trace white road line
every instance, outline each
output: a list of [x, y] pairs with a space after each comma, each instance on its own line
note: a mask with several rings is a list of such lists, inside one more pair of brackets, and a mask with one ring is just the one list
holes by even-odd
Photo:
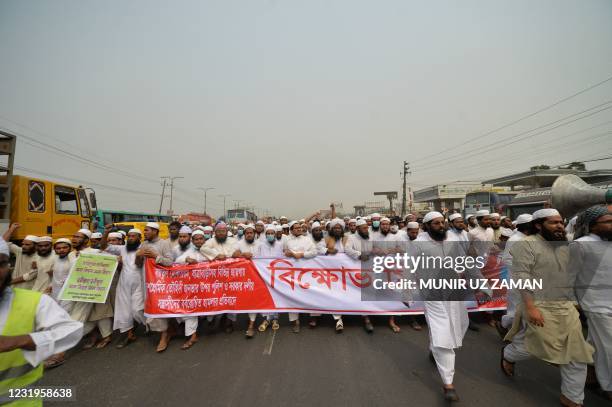
[[276, 331], [274, 330], [272, 330], [272, 334], [265, 347], [263, 353], [263, 355], [271, 355], [275, 337]]

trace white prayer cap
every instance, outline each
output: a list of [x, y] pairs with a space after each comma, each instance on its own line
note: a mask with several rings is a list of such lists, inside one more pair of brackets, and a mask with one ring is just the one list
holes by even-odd
[[355, 223], [357, 222], [357, 219], [353, 218], [351, 218], [350, 220], [349, 218], [348, 224]]
[[10, 256], [9, 248], [8, 245], [5, 240], [1, 237], [0, 238], [0, 254], [5, 254], [6, 256]]
[[121, 233], [117, 232], [111, 232], [110, 234], [109, 232], [108, 238], [115, 239], [122, 239], [123, 237], [123, 235]]
[[[48, 236], [43, 236], [38, 238], [38, 243], [45, 242], [52, 242], [52, 238]], [[100, 236], [102, 236], [101, 233]]]
[[556, 209], [552, 208], [544, 208], [546, 209], [541, 209], [534, 212], [533, 215], [533, 220], [555, 216], [560, 216], [560, 214]]
[[363, 218], [360, 218], [360, 219], [356, 221], [358, 222], [356, 224], [358, 227], [362, 225], [367, 225], [367, 221]]
[[290, 221], [288, 225], [289, 229], [292, 229], [294, 225], [298, 224], [298, 225], [300, 224], [296, 221]]
[[208, 232], [212, 232], [213, 230], [212, 226], [206, 226], [201, 229], [205, 232], [208, 231]]
[[290, 228], [289, 224], [286, 223], [286, 224], [281, 225], [282, 230], [283, 229], [288, 228]]
[[370, 216], [366, 216], [365, 219], [367, 220], [371, 220], [372, 217]]
[[533, 216], [530, 214], [522, 214], [518, 216], [515, 221], [511, 222], [515, 225], [528, 223], [532, 221], [533, 220]]
[[437, 218], [443, 218], [443, 215], [439, 212], [435, 211], [431, 211], [426, 214], [423, 219], [423, 223], [427, 223]]
[[243, 230], [246, 225], [242, 223], [239, 223], [237, 226], [237, 228], [243, 228]]
[[387, 217], [384, 217], [380, 219], [381, 223], [384, 222], [389, 222], [390, 224], [391, 220]]
[[225, 229], [223, 228], [227, 229], [227, 225], [226, 223], [221, 221], [222, 222], [218, 222], [215, 226], [215, 229]]
[[272, 224], [268, 224], [265, 228], [264, 231], [267, 232], [269, 230], [276, 232], [276, 225]]
[[501, 235], [507, 237], [511, 237], [513, 235], [514, 231], [510, 229], [501, 227]]
[[159, 232], [160, 228], [160, 225], [158, 223], [154, 222], [148, 222], [145, 227], [146, 227], [158, 230]]
[[305, 221], [305, 219], [300, 219], [299, 221], [300, 223], [304, 223]]
[[250, 229], [255, 230], [255, 226], [252, 224], [246, 224], [248, 225], [244, 225], [243, 227], [245, 231], [248, 229]]
[[370, 215], [370, 217], [371, 219], [376, 218], [381, 218], [381, 215], [378, 213], [374, 213]]
[[127, 236], [127, 233], [123, 230], [119, 230], [118, 233], [122, 234], [123, 237]]
[[79, 229], [77, 232], [87, 237], [88, 239], [92, 237], [91, 236], [92, 232], [90, 230], [86, 229]]
[[37, 243], [38, 241], [38, 237], [34, 235], [28, 235], [22, 240], [32, 241], [30, 242]]
[[98, 232], [94, 232], [93, 234], [92, 232], [91, 239], [101, 239], [102, 237], [102, 233]]
[[500, 214], [498, 213], [491, 213], [490, 216], [492, 218], [500, 218]]
[[233, 233], [229, 231], [228, 230], [227, 236], [229, 237], [233, 237]]
[[259, 220], [255, 223], [257, 224], [264, 225], [265, 227], [265, 223], [261, 220]]
[[475, 215], [476, 217], [480, 217], [489, 216], [490, 213], [489, 210], [478, 210]]
[[60, 238], [55, 241], [54, 246], [60, 243], [64, 243], [70, 245], [72, 244], [70, 239], [66, 238]]
[[476, 216], [473, 214], [470, 214], [466, 215], [465, 219], [466, 221], [470, 219], [470, 218]]
[[321, 226], [321, 224], [317, 221], [316, 221], [312, 223], [311, 228], [312, 229], [316, 228], [320, 228]]
[[282, 220], [283, 219], [287, 220], [287, 217], [286, 216], [282, 216], [278, 219]]
[[502, 221], [508, 217], [506, 216], [501, 216], [500, 219]]
[[179, 234], [191, 234], [193, 232], [191, 228], [187, 226], [182, 226], [179, 230]]
[[280, 225], [275, 225], [275, 232], [281, 232], [283, 231], [283, 227]]
[[198, 230], [193, 231], [192, 235], [191, 235], [192, 237], [198, 235], [202, 235], [203, 237], [204, 233], [203, 231], [198, 229]]
[[344, 216], [343, 220], [346, 222], [348, 222], [350, 219], [350, 217], [348, 216]]
[[452, 221], [451, 222], [455, 220], [455, 219], [462, 218], [462, 215], [459, 213], [454, 213], [450, 215], [448, 219], [450, 220], [448, 221]]
[[272, 224], [272, 225], [276, 225], [279, 223], [277, 221], [273, 221]]
[[141, 230], [136, 228], [133, 228], [128, 231], [128, 235], [132, 233], [133, 233], [137, 234], [142, 235], [142, 234]]
[[330, 225], [331, 228], [335, 227], [337, 225], [341, 225], [341, 226], [344, 230], [345, 226], [345, 224], [343, 220], [339, 218], [333, 218], [335, 219], [331, 220]]
[[411, 221], [413, 222], [407, 222], [407, 229], [419, 229], [419, 225], [418, 222]]

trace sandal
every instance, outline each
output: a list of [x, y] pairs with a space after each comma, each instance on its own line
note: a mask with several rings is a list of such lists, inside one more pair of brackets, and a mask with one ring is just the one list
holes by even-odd
[[65, 359], [63, 358], [54, 358], [52, 357], [44, 361], [44, 368], [47, 369], [51, 369], [59, 366], [65, 363]]
[[192, 347], [198, 340], [197, 335], [194, 339], [194, 337], [190, 337], [181, 347], [181, 350], [186, 350]]
[[255, 334], [255, 330], [254, 327], [249, 327], [247, 330], [245, 335], [247, 339], [251, 339], [253, 338]]
[[[500, 366], [502, 371], [505, 376], [509, 377], [513, 377], [514, 375], [514, 367], [515, 363], [507, 361], [504, 357], [504, 353], [505, 347], [508, 345], [506, 345], [501, 348]], [[511, 371], [507, 369], [504, 363], [508, 363], [511, 367]]]
[[97, 336], [95, 335], [89, 335], [85, 340], [82, 349], [85, 350], [92, 349], [96, 344], [97, 340]]
[[280, 326], [278, 320], [276, 320], [276, 319], [272, 321], [272, 330], [276, 331], [277, 330], [281, 327]]
[[422, 327], [416, 320], [413, 320], [410, 324], [411, 328], [415, 330], [416, 331], [422, 331], [423, 328]]
[[342, 319], [339, 319], [336, 323], [336, 328], [335, 326], [336, 333], [342, 333], [344, 328]]
[[95, 345], [96, 349], [102, 349], [106, 347], [111, 342], [112, 338], [112, 336], [110, 335], [104, 338]]
[[394, 324], [391, 324], [389, 325], [391, 329], [394, 333], [400, 333], [401, 329], [398, 325]]
[[265, 332], [269, 325], [269, 321], [267, 320], [265, 320], [259, 325], [258, 330], [261, 332]]

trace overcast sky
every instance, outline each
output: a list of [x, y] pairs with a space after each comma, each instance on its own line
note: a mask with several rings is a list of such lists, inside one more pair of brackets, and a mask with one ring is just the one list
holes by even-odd
[[[158, 211], [160, 190], [159, 176], [179, 175], [174, 211], [203, 210], [203, 194], [197, 187], [216, 187], [208, 195], [209, 212], [220, 216], [225, 193], [230, 208], [236, 200], [270, 210], [272, 214], [302, 217], [335, 201], [342, 202], [345, 209], [373, 199], [372, 191], [400, 190], [402, 161], [410, 161], [414, 169], [409, 179], [413, 188], [459, 180], [478, 180], [525, 170], [536, 164], [556, 165], [578, 159], [593, 159], [612, 154], [612, 103], [612, 80], [541, 113], [487, 136], [483, 135], [612, 76], [612, 4], [609, 0], [567, 1], [345, 1], [0, 1], [0, 127], [18, 132], [17, 173], [66, 177], [95, 187], [100, 207], [130, 210]], [[603, 106], [566, 120], [576, 121], [537, 135], [528, 131], [599, 105]], [[45, 151], [36, 140], [95, 161], [91, 166], [57, 152]], [[588, 168], [611, 168], [612, 160], [587, 163]]]

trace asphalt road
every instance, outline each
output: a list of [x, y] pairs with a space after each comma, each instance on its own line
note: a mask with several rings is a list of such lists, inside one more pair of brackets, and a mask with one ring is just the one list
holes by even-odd
[[[324, 316], [316, 330], [307, 329], [307, 316], [302, 316], [302, 333], [292, 334], [287, 318], [281, 318], [281, 329], [274, 334], [270, 329], [247, 341], [241, 330], [228, 335], [221, 330], [214, 332], [201, 320], [202, 338], [191, 350], [181, 351], [182, 338], [173, 340], [168, 350], [160, 355], [154, 352], [158, 336], [140, 336], [138, 341], [119, 351], [112, 346], [102, 350], [72, 351], [65, 365], [46, 372], [41, 385], [72, 386], [76, 389], [76, 402], [48, 403], [52, 405], [121, 406], [318, 406], [444, 406], [438, 372], [428, 359], [428, 332], [415, 332], [401, 319], [402, 332], [396, 335], [387, 327], [385, 317], [373, 318], [376, 328], [374, 334], [368, 334], [362, 329], [360, 317], [345, 317], [345, 333], [335, 335], [331, 316]], [[455, 382], [461, 401], [456, 405], [469, 406], [558, 406], [560, 376], [557, 368], [537, 360], [529, 360], [516, 365], [516, 378], [510, 380], [501, 374], [499, 366], [499, 351], [501, 343], [494, 329], [482, 324], [480, 333], [468, 331], [463, 348], [457, 351]], [[587, 390], [585, 406], [610, 406], [595, 394]], [[246, 328], [246, 315], [239, 318], [239, 328]]]

